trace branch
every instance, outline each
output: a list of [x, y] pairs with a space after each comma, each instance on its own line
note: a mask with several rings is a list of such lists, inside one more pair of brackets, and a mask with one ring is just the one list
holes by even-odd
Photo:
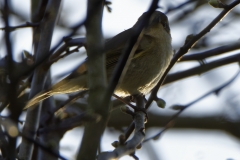
[[[60, 141], [64, 134], [64, 132], [58, 132], [54, 134], [49, 133], [51, 134], [38, 135], [36, 139], [44, 145], [48, 147], [49, 149], [58, 153], [59, 151]], [[42, 117], [47, 114], [48, 114], [48, 111], [56, 107], [55, 102], [54, 104], [54, 99], [55, 98], [51, 97], [50, 98], [42, 102], [42, 106], [40, 120], [39, 128], [43, 126], [47, 126], [51, 124], [51, 121], [43, 121]], [[46, 152], [39, 147], [38, 147], [35, 143], [34, 148], [32, 159], [42, 159], [57, 160], [58, 158]], [[51, 73], [49, 70], [46, 75], [46, 78], [43, 89], [48, 89], [51, 85]]]
[[[114, 72], [110, 80], [109, 84], [105, 97], [106, 101], [111, 98], [113, 92], [121, 76], [125, 66], [127, 67], [126, 65], [128, 61], [128, 57], [135, 52], [136, 49], [138, 45], [138, 41], [141, 39], [141, 35], [140, 34], [142, 30], [148, 23], [148, 21], [151, 15], [156, 9], [158, 6], [158, 0], [153, 0], [152, 3], [147, 12], [143, 18], [142, 21], [139, 22], [134, 31], [129, 39], [129, 41], [126, 45], [120, 58], [114, 70]], [[134, 128], [134, 123], [131, 123], [129, 130], [127, 130], [125, 134], [126, 139], [126, 141], [132, 132], [133, 132]]]
[[160, 87], [162, 85], [165, 78], [170, 70], [178, 60], [181, 57], [189, 51], [197, 41], [209, 32], [210, 32], [210, 30], [224, 18], [232, 9], [240, 3], [240, 0], [236, 0], [233, 2], [225, 8], [223, 10], [213, 21], [198, 34], [194, 36], [182, 47], [180, 49], [176, 54], [172, 60], [170, 64], [164, 73], [157, 85], [154, 87], [146, 105], [146, 108], [149, 108], [151, 103], [152, 103], [155, 98]]
[[[134, 120], [135, 128], [135, 132], [132, 139], [126, 142], [125, 143], [125, 139], [124, 135], [120, 135], [119, 140], [119, 142], [116, 142], [118, 146], [117, 147], [114, 151], [110, 152], [103, 152], [99, 155], [98, 156], [98, 160], [103, 160], [118, 159], [126, 155], [130, 155], [135, 157], [134, 153], [135, 153], [136, 148], [137, 148], [142, 145], [141, 144], [145, 136], [145, 124], [144, 126], [145, 120], [145, 113], [141, 112], [142, 111], [137, 111], [135, 114]], [[142, 96], [135, 96], [137, 105], [137, 107], [144, 109], [144, 97]]]
[[184, 2], [176, 7], [169, 7], [165, 14], [166, 14], [175, 10], [176, 10], [180, 9], [186, 5], [196, 1], [197, 0], [189, 0], [185, 2]]
[[[20, 28], [34, 27], [38, 27], [39, 25], [39, 23], [36, 23], [26, 22], [26, 24], [24, 24], [12, 27], [10, 26], [9, 25], [8, 29], [9, 31], [13, 31]], [[2, 27], [4, 28], [0, 28], [0, 30], [6, 30], [7, 28], [8, 27]]]
[[163, 85], [174, 82], [175, 81], [192, 76], [197, 75], [199, 75], [216, 68], [221, 66], [226, 65], [233, 63], [239, 62], [240, 60], [240, 53], [235, 55], [234, 55], [224, 58], [208, 63], [200, 65], [201, 66], [196, 67], [180, 72], [170, 74], [167, 76], [165, 81], [164, 81]]
[[57, 157], [58, 158], [64, 160], [68, 160], [62, 156], [58, 153], [57, 153], [44, 145], [34, 139], [32, 139], [32, 138], [27, 136], [22, 133], [19, 134], [23, 137], [22, 138], [28, 141], [33, 144], [37, 145], [39, 147], [43, 150], [52, 155]]
[[[62, 43], [67, 40], [76, 33], [79, 28], [83, 25], [84, 25], [85, 21], [86, 20], [84, 20], [75, 25], [76, 26], [71, 27], [72, 31], [71, 33], [66, 36], [61, 40], [50, 50], [48, 54], [42, 56], [37, 59], [35, 59], [35, 63], [29, 67], [30, 66], [25, 66], [21, 67], [21, 69], [15, 67], [14, 71], [13, 76], [14, 79], [18, 79], [23, 76], [27, 76], [33, 72], [36, 68], [45, 62], [46, 62], [49, 57], [55, 52], [57, 48], [59, 48]], [[73, 40], [75, 44], [73, 45], [77, 45], [76, 42], [78, 42]], [[62, 52], [65, 50], [60, 51]]]
[[97, 149], [100, 143], [101, 137], [105, 128], [108, 118], [109, 106], [109, 102], [105, 103], [103, 100], [103, 96], [106, 88], [106, 84], [107, 80], [106, 77], [105, 64], [104, 45], [102, 30], [102, 26], [103, 4], [104, 0], [88, 0], [87, 11], [87, 17], [85, 25], [87, 32], [86, 38], [87, 40], [87, 53], [88, 57], [87, 66], [88, 72], [87, 77], [89, 90], [88, 105], [87, 112], [94, 114], [98, 114], [101, 116], [101, 120], [96, 123], [86, 123], [82, 140], [77, 156], [77, 160], [92, 160], [96, 159]]
[[54, 63], [63, 58], [73, 53], [78, 52], [79, 52], [79, 47], [77, 47], [71, 50], [67, 50], [65, 54], [61, 55], [60, 55], [56, 58], [51, 60], [48, 62], [47, 63], [47, 64], [45, 65], [50, 66]]
[[[197, 35], [193, 36], [191, 40], [190, 40], [182, 47], [180, 49], [172, 60], [168, 67], [162, 76], [160, 80], [157, 85], [156, 85], [152, 91], [148, 100], [145, 107], [148, 109], [153, 101], [158, 97], [156, 96], [159, 89], [168, 73], [173, 66], [178, 60], [181, 57], [190, 50], [195, 43], [208, 32], [227, 14], [230, 10], [240, 3], [240, 0], [237, 0], [232, 3], [219, 14], [210, 24]], [[130, 134], [134, 129], [134, 125], [132, 122], [127, 129], [125, 133], [126, 136], [129, 136]]]
[[7, 145], [9, 145], [7, 140], [5, 136], [1, 136], [4, 135], [4, 132], [1, 126], [0, 128], [0, 136], [1, 134], [0, 139], [0, 147], [2, 154], [3, 157], [7, 157], [8, 153], [8, 150], [9, 146]]
[[[100, 142], [96, 138], [100, 136], [105, 128], [108, 117], [109, 105], [110, 100], [113, 92], [116, 86], [121, 75], [130, 53], [135, 44], [142, 30], [147, 23], [148, 19], [155, 10], [157, 8], [158, 0], [153, 0], [151, 5], [146, 15], [137, 27], [133, 34], [129, 40], [125, 49], [124, 50], [122, 55], [115, 69], [114, 70], [114, 74], [111, 78], [108, 88], [104, 94], [104, 91], [103, 99], [100, 101], [96, 99], [97, 96], [93, 99], [89, 97], [89, 105], [92, 107], [97, 107], [101, 106], [102, 107], [98, 109], [98, 113], [100, 113], [103, 117], [102, 116], [103, 122], [106, 124], [99, 123], [98, 125], [86, 126], [81, 146], [88, 146], [84, 148], [86, 149], [80, 149], [80, 154], [78, 155], [78, 159], [84, 158], [89, 159], [94, 159], [93, 155], [95, 151], [95, 154], [97, 150], [96, 149], [93, 153], [93, 148], [97, 148], [99, 144], [96, 144], [96, 142]], [[89, 58], [88, 63], [92, 63], [89, 56]], [[93, 93], [96, 95], [100, 96], [102, 94]], [[89, 145], [89, 142], [94, 142], [94, 144]], [[95, 48], [93, 46], [88, 44], [91, 48]], [[93, 42], [96, 43], [96, 37]], [[91, 91], [91, 82], [90, 84], [90, 93]], [[95, 101], [95, 106], [90, 103], [94, 104]], [[100, 125], [105, 125], [101, 127], [100, 126]], [[97, 68], [95, 66], [94, 70]], [[91, 156], [93, 158], [88, 158]], [[93, 73], [96, 72], [95, 70]], [[89, 14], [91, 14], [90, 11]], [[95, 139], [92, 138], [94, 137]]]
[[66, 120], [63, 120], [59, 123], [53, 125], [47, 126], [43, 128], [39, 129], [37, 133], [40, 134], [47, 134], [51, 132], [51, 133], [56, 132], [60, 132], [58, 131], [64, 132], [68, 130], [72, 129], [76, 127], [84, 124], [85, 123], [93, 122], [97, 122], [102, 118], [99, 115], [93, 114], [90, 115], [86, 113], [82, 113], [82, 114], [75, 116], [71, 118], [67, 118]]
[[[49, 55], [49, 51], [53, 32], [60, 5], [61, 1], [62, 0], [51, 0], [48, 4], [46, 10], [43, 20], [41, 21], [40, 28], [41, 28], [39, 34], [34, 34], [40, 36], [39, 42], [33, 42], [36, 47], [36, 55], [35, 59], [40, 60]], [[29, 137], [33, 139], [35, 139], [36, 135], [37, 134], [35, 134], [38, 128], [41, 109], [41, 106], [37, 107], [35, 107], [27, 110], [26, 122], [23, 129], [23, 133]], [[30, 99], [31, 98], [33, 97], [43, 89], [44, 80], [45, 80], [46, 71], [42, 70], [42, 68], [37, 68], [34, 73], [31, 85]], [[19, 153], [19, 157], [23, 159], [31, 159], [33, 151], [33, 144], [23, 139], [22, 143], [21, 144]]]
[[221, 46], [210, 50], [198, 53], [195, 53], [190, 55], [186, 55], [182, 57], [179, 61], [180, 62], [186, 61], [199, 60], [205, 60], [203, 59], [218, 55], [228, 52], [233, 51], [239, 49], [240, 49], [240, 42], [236, 42], [236, 43], [228, 45]]
[[79, 22], [79, 23], [74, 26], [70, 28], [70, 29], [73, 31], [66, 36], [62, 38], [64, 39], [61, 40], [51, 49], [50, 54], [52, 54], [58, 47], [59, 49], [59, 47], [65, 40], [70, 38], [71, 37], [76, 33], [78, 29], [84, 25], [86, 21], [86, 19], [84, 19], [84, 20]]
[[[17, 123], [17, 121], [20, 115], [21, 111], [21, 109], [17, 102], [17, 92], [16, 94], [17, 89], [17, 85], [18, 81], [13, 77], [14, 66], [13, 53], [11, 40], [10, 35], [11, 29], [10, 31], [9, 20], [9, 10], [11, 2], [10, 0], [5, 0], [4, 3], [4, 7], [2, 11], [4, 23], [5, 23], [5, 34], [4, 36], [6, 45], [7, 57], [7, 69], [9, 73], [10, 85], [9, 89], [6, 94], [7, 94], [8, 102], [5, 103], [9, 103], [10, 117], [11, 120]], [[8, 142], [9, 144], [7, 150], [8, 150], [6, 159], [15, 159], [16, 155], [16, 150], [15, 152], [16, 144], [16, 136], [10, 137], [12, 136], [8, 136]]]
[[54, 59], [58, 58], [58, 57], [70, 47], [74, 46], [78, 46], [79, 48], [83, 46], [86, 46], [86, 38], [76, 38], [74, 39], [69, 39], [65, 40], [65, 44], [61, 46], [58, 50], [53, 53], [49, 59], [51, 60]]
[[183, 111], [191, 106], [196, 103], [208, 96], [212, 94], [214, 94], [218, 95], [220, 92], [222, 90], [228, 86], [229, 85], [236, 80], [240, 73], [240, 71], [238, 71], [238, 72], [232, 79], [220, 86], [210, 91], [202, 96], [191, 102], [185, 105], [174, 105], [170, 108], [172, 108], [176, 110], [180, 110], [177, 113], [172, 116], [165, 126], [165, 128], [157, 134], [156, 135], [144, 140], [144, 142], [146, 142], [152, 139], [156, 139], [161, 136], [161, 134], [165, 131], [171, 126], [172, 126], [172, 121], [176, 119]]
[[128, 56], [129, 58], [130, 54], [133, 54], [137, 48], [138, 44], [138, 41], [141, 39], [140, 34], [142, 30], [148, 23], [148, 21], [153, 12], [157, 9], [158, 5], [158, 0], [153, 0], [151, 5], [147, 12], [146, 12], [145, 16], [142, 20], [134, 30], [134, 32], [129, 39], [129, 41], [126, 45], [120, 58], [115, 68], [112, 76], [109, 83], [108, 89], [106, 95], [107, 99], [111, 97], [114, 90], [117, 85], [120, 78], [124, 70], [124, 68], [128, 61]]
[[84, 96], [84, 94], [88, 91], [84, 91], [80, 92], [77, 94], [71, 97], [67, 100], [56, 106], [55, 108], [48, 111], [48, 114], [43, 115], [42, 120], [43, 122], [50, 121], [53, 117], [54, 113], [61, 109], [62, 109], [68, 106], [69, 105], [70, 105], [80, 98]]
[[[177, 120], [170, 125], [174, 125], [174, 129], [195, 129], [216, 130], [220, 130], [225, 131], [229, 133], [240, 139], [240, 132], [237, 128], [239, 127], [240, 123], [240, 119], [235, 120], [230, 122], [227, 116], [229, 116], [224, 113], [223, 115], [207, 115], [197, 116], [193, 117], [192, 115], [182, 115], [177, 118]], [[132, 119], [131, 117], [125, 114], [124, 114], [118, 110], [112, 112], [108, 125], [109, 128], [115, 128], [116, 130], [120, 130], [120, 131], [131, 123]], [[149, 117], [148, 122], [146, 125], [146, 130], [152, 128], [157, 128], [166, 126], [166, 123], [171, 119], [172, 115], [164, 113], [160, 113], [150, 112], [148, 114]]]

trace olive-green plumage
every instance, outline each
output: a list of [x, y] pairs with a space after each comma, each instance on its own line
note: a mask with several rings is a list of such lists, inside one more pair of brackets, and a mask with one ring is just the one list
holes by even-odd
[[[172, 50], [171, 41], [170, 29], [166, 15], [156, 10], [152, 15], [146, 28], [140, 33], [143, 35], [141, 39], [138, 47], [132, 58], [127, 70], [123, 78], [119, 83], [116, 88], [114, 93], [121, 97], [125, 97], [130, 95], [141, 94], [146, 94], [150, 92], [157, 83], [161, 77], [163, 73], [169, 64], [173, 54]], [[77, 68], [73, 73], [56, 84], [46, 91], [40, 93], [30, 100], [27, 104], [25, 108], [28, 108], [53, 95], [57, 94], [70, 93], [88, 89], [87, 86], [87, 68], [85, 62]], [[138, 25], [139, 20], [133, 27], [120, 33], [105, 43], [106, 64], [107, 78], [110, 78], [121, 54], [134, 28]], [[142, 15], [139, 19], [140, 19], [144, 16]]]

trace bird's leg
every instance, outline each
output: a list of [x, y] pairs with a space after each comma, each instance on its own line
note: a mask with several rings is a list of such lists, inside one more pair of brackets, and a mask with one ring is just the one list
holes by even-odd
[[[115, 94], [113, 94], [113, 96], [122, 102], [134, 109], [135, 113], [137, 111], [143, 111], [141, 112], [145, 113], [146, 117], [146, 121], [145, 121], [146, 123], [148, 119], [148, 115], [147, 112], [145, 108], [140, 108], [131, 104], [131, 103], [118, 96]], [[131, 102], [135, 102], [135, 98], [133, 97], [138, 96], [144, 96], [142, 95], [133, 95], [135, 96], [130, 96], [130, 100]]]

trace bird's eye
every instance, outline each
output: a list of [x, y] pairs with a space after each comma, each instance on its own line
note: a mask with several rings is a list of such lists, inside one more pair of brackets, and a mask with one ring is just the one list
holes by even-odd
[[166, 22], [162, 22], [163, 27], [166, 29], [167, 27], [167, 23]]
[[162, 22], [162, 24], [165, 30], [169, 33], [170, 32], [170, 28], [169, 27], [168, 22]]

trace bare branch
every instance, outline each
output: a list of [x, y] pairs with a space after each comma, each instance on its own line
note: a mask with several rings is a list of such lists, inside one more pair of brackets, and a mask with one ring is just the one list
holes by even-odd
[[204, 63], [197, 67], [194, 67], [190, 69], [183, 71], [175, 73], [169, 74], [166, 78], [166, 79], [163, 84], [163, 85], [174, 82], [175, 81], [192, 76], [197, 75], [199, 75], [216, 68], [219, 67], [233, 63], [238, 63], [240, 60], [240, 54], [235, 54], [237, 55], [228, 56], [228, 57], [213, 61], [213, 62], [208, 63]]
[[[40, 26], [39, 25], [39, 23], [36, 23], [26, 22], [26, 24], [24, 24], [12, 27], [13, 26], [9, 26], [8, 29], [9, 31], [13, 31], [20, 28], [36, 27]], [[5, 30], [8, 28], [4, 27], [2, 28], [0, 28], [0, 30]]]
[[[13, 69], [14, 64], [13, 55], [12, 45], [10, 35], [11, 29], [10, 31], [9, 20], [9, 10], [11, 2], [10, 0], [5, 0], [4, 3], [4, 7], [2, 12], [5, 25], [5, 34], [4, 36], [6, 45], [7, 55], [7, 69], [9, 73], [9, 78], [11, 83], [8, 91], [6, 94], [7, 94], [8, 102], [6, 102], [6, 104], [9, 103], [10, 117], [10, 118], [12, 121], [17, 123], [17, 121], [21, 112], [21, 109], [18, 104], [16, 98], [17, 100], [17, 95], [16, 93], [17, 89], [17, 85], [18, 81], [15, 79], [14, 79], [13, 75], [14, 67]], [[7, 150], [8, 150], [7, 154], [7, 158], [10, 159], [15, 159], [16, 155], [15, 146], [16, 148], [16, 136], [10, 137], [12, 136], [8, 136], [8, 140], [9, 144]]]
[[[62, 0], [50, 0], [48, 4], [45, 15], [44, 19], [41, 22], [40, 27], [41, 29], [39, 34], [40, 38], [39, 42], [35, 42], [36, 48], [36, 60], [40, 60], [49, 55], [49, 51], [53, 32], [61, 1]], [[27, 113], [26, 122], [24, 126], [23, 131], [24, 135], [33, 138], [31, 139], [35, 139], [36, 135], [37, 134], [34, 134], [38, 128], [41, 109], [40, 105], [39, 107], [28, 109]], [[30, 98], [31, 98], [41, 91], [43, 88], [46, 72], [43, 71], [42, 68], [37, 68], [35, 71], [32, 82], [31, 87]], [[21, 144], [19, 153], [19, 157], [28, 160], [30, 160], [32, 156], [33, 148], [33, 144], [28, 141], [23, 140]], [[31, 131], [32, 133], [28, 132]]]
[[86, 46], [86, 38], [76, 38], [74, 39], [69, 39], [65, 40], [65, 44], [60, 47], [57, 51], [53, 53], [49, 59], [52, 60], [52, 59], [56, 59], [58, 57], [70, 47], [74, 46], [78, 46], [79, 48], [83, 46]]
[[38, 134], [46, 134], [50, 132], [53, 133], [53, 132], [57, 132], [61, 131], [62, 132], [66, 132], [66, 131], [74, 128], [78, 126], [83, 125], [83, 123], [92, 122], [97, 122], [102, 118], [98, 115], [89, 115], [86, 113], [82, 113], [82, 114], [75, 116], [71, 118], [67, 118], [66, 120], [63, 120], [59, 123], [58, 124], [49, 126], [39, 129]]
[[88, 104], [89, 104], [88, 108], [88, 112], [94, 114], [94, 113], [98, 114], [102, 117], [100, 121], [96, 123], [87, 123], [84, 129], [84, 133], [77, 157], [77, 160], [94, 160], [96, 157], [97, 149], [100, 143], [101, 137], [106, 125], [108, 118], [109, 103], [105, 103], [103, 100], [103, 95], [105, 91], [106, 87], [106, 82], [105, 61], [105, 57], [103, 53], [104, 49], [104, 45], [102, 31], [102, 19], [104, 0], [89, 0], [87, 8], [87, 17], [85, 25], [86, 27], [87, 33], [86, 37], [87, 41], [87, 48], [88, 60], [87, 64], [88, 70], [88, 81], [89, 93]]
[[170, 127], [172, 126], [172, 121], [176, 119], [184, 110], [188, 108], [194, 104], [198, 102], [204, 98], [212, 94], [219, 94], [219, 92], [223, 89], [224, 89], [229, 85], [236, 80], [240, 73], [240, 71], [238, 71], [238, 73], [230, 80], [222, 85], [210, 91], [202, 96], [191, 102], [185, 105], [173, 105], [172, 108], [180, 111], [177, 112], [177, 113], [172, 116], [165, 126], [165, 128], [157, 134], [156, 135], [145, 140], [143, 141], [146, 142], [152, 139], [156, 139], [161, 136], [161, 134], [165, 131]]
[[233, 51], [239, 49], [240, 49], [240, 42], [235, 42], [237, 43], [222, 46], [209, 50], [203, 52], [191, 54], [189, 55], [185, 55], [178, 61], [180, 62], [196, 60], [205, 60], [203, 59], [218, 55], [228, 52]]
[[181, 57], [188, 52], [197, 41], [209, 32], [210, 32], [210, 30], [224, 18], [232, 9], [240, 3], [240, 0], [235, 0], [235, 1], [228, 5], [228, 7], [224, 8], [222, 12], [206, 27], [198, 34], [192, 37], [192, 39], [188, 41], [189, 42], [182, 47], [181, 47], [172, 60], [169, 66], [164, 73], [162, 77], [156, 86], [153, 90], [146, 105], [146, 108], [150, 107], [150, 105], [155, 98], [159, 89], [168, 73], [170, 70], [178, 60]]
[[21, 138], [23, 138], [33, 144], [35, 144], [42, 149], [48, 153], [59, 158], [59, 159], [66, 160], [68, 160], [59, 154], [53, 151], [49, 148], [39, 142], [34, 139], [32, 139], [32, 138], [27, 136], [22, 133], [19, 134], [23, 137]]
[[[98, 156], [98, 160], [103, 160], [118, 159], [122, 157], [122, 156], [129, 155], [134, 156], [135, 151], [138, 146], [142, 144], [141, 143], [143, 140], [145, 136], [145, 124], [144, 126], [145, 120], [145, 113], [141, 112], [142, 111], [137, 111], [135, 117], [134, 116], [135, 131], [134, 135], [132, 139], [126, 142], [125, 141], [126, 136], [123, 136], [123, 140], [122, 141], [120, 137], [119, 145], [114, 151], [110, 152], [104, 152], [99, 155]], [[144, 108], [144, 97], [142, 96], [137, 96], [135, 97], [136, 99], [137, 107], [142, 108]], [[123, 143], [125, 144], [120, 144]]]
[[166, 14], [175, 10], [181, 9], [183, 7], [191, 3], [197, 1], [195, 0], [189, 0], [185, 2], [184, 2], [176, 7], [172, 7], [168, 8], [168, 9], [165, 14]]

